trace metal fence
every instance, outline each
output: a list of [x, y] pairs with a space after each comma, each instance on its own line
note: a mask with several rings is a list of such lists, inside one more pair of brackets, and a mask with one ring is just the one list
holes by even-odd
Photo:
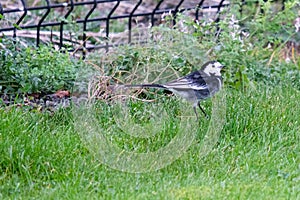
[[[64, 47], [70, 50], [82, 51], [85, 55], [86, 51], [102, 48], [108, 50], [111, 46], [137, 42], [135, 36], [141, 36], [141, 29], [145, 29], [162, 23], [163, 17], [167, 15], [171, 16], [175, 19], [177, 13], [184, 12], [198, 20], [201, 18], [209, 18], [219, 22], [220, 18], [220, 11], [231, 4], [225, 0], [191, 0], [187, 1], [181, 0], [161, 0], [157, 1], [149, 0], [60, 0], [32, 0], [0, 1], [0, 11], [2, 18], [0, 21], [0, 37], [4, 35], [8, 37], [25, 39], [35, 43], [38, 47], [41, 42], [50, 42], [55, 44], [60, 48]], [[242, 5], [248, 3], [246, 0], [239, 0]], [[176, 23], [174, 19], [173, 23]]]

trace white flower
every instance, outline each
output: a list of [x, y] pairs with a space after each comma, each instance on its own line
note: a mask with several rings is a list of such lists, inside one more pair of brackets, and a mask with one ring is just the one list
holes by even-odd
[[294, 21], [294, 25], [296, 29], [296, 32], [300, 31], [300, 17], [296, 18]]

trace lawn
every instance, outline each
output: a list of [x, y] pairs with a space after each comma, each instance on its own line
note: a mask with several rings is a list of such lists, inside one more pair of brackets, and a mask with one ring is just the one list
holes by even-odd
[[[37, 48], [6, 38], [1, 38], [0, 45], [4, 49], [1, 53], [0, 80], [0, 199], [277, 199], [300, 199], [300, 109], [299, 102], [300, 96], [299, 23], [299, 1], [285, 1], [285, 10], [280, 9], [270, 1], [260, 1], [259, 5], [245, 6], [237, 4], [228, 8], [219, 22], [201, 20], [196, 21], [183, 13], [177, 15], [175, 27], [169, 28], [175, 19], [169, 16], [164, 23], [148, 30], [151, 37], [147, 44], [125, 45], [104, 53], [96, 52], [89, 54], [85, 60], [70, 57], [68, 53], [55, 51], [52, 46], [43, 45]], [[115, 89], [117, 84], [162, 83], [189, 73], [197, 69], [208, 60], [216, 60], [226, 66], [226, 71], [222, 74], [224, 79], [224, 87], [218, 95], [201, 103], [208, 115], [208, 120], [199, 112], [200, 120], [196, 121], [192, 107], [186, 102], [167, 92], [152, 89], [130, 91], [120, 95]], [[101, 100], [80, 107], [74, 104], [69, 107], [50, 112], [37, 106], [33, 109], [20, 104], [13, 106], [14, 101], [22, 103], [22, 95], [41, 96], [55, 93], [62, 90], [73, 95], [94, 95]], [[12, 100], [7, 103], [4, 97], [11, 94]]]
[[[74, 123], [74, 117], [71, 110], [62, 110], [52, 115], [35, 112], [25, 112], [18, 108], [2, 108], [0, 112], [0, 150], [1, 158], [0, 195], [1, 199], [300, 199], [300, 149], [299, 140], [300, 120], [300, 108], [297, 103], [300, 97], [300, 92], [288, 84], [279, 86], [254, 86], [243, 92], [230, 88], [226, 88], [226, 121], [218, 139], [212, 150], [205, 156], [200, 157], [198, 152], [202, 137], [196, 137], [188, 150], [177, 160], [161, 169], [144, 173], [131, 173], [119, 171], [101, 163], [97, 154], [85, 145]], [[153, 141], [154, 147], [158, 149], [165, 144]], [[211, 109], [211, 101], [207, 101], [204, 105], [207, 111]], [[202, 117], [199, 126], [205, 128], [205, 121]], [[156, 137], [163, 140], [169, 137]], [[196, 134], [200, 134], [206, 130], [201, 130]], [[138, 145], [150, 145], [146, 142]]]

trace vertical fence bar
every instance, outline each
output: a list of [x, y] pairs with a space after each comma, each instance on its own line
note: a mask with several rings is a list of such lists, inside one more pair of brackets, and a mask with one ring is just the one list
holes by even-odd
[[132, 25], [132, 17], [134, 13], [140, 5], [142, 2], [142, 0], [139, 0], [138, 2], [131, 12], [128, 21], [129, 19], [128, 24], [128, 42], [129, 44], [131, 43], [132, 33], [131, 35]]
[[179, 8], [182, 4], [184, 1], [185, 0], [181, 0], [175, 8], [173, 14], [173, 25], [177, 24], [176, 23], [176, 19]]
[[[265, 13], [264, 9], [263, 9], [261, 4], [259, 2], [260, 10], [261, 14], [264, 14]], [[263, 0], [264, 4], [265, 3], [269, 0]]]
[[152, 12], [151, 17], [151, 27], [155, 26], [154, 25], [154, 16], [156, 13], [156, 12], [159, 8], [161, 4], [164, 0], [160, 0]]
[[221, 30], [218, 22], [220, 21], [220, 11], [224, 1], [226, 0], [221, 0], [217, 8], [217, 17], [215, 21], [216, 23], [216, 31], [215, 35], [217, 39], [217, 41], [219, 41], [219, 37], [220, 33]]
[[89, 12], [87, 14], [84, 19], [83, 26], [83, 58], [85, 58], [86, 52], [86, 37], [87, 25], [87, 21], [90, 16], [93, 12], [97, 6], [97, 0], [94, 0], [94, 2], [93, 6]]
[[[19, 9], [22, 11], [24, 11], [22, 15], [16, 23], [17, 26], [19, 26], [19, 25], [27, 14], [27, 10], [26, 3], [24, 0], [21, 0], [23, 8], [21, 9], [23, 10]], [[17, 27], [15, 26], [13, 30], [13, 38], [16, 38], [16, 33]]]
[[38, 48], [40, 41], [40, 28], [42, 23], [50, 12], [50, 4], [49, 0], [45, 0], [47, 4], [47, 10], [40, 20], [39, 21], [37, 27], [37, 39], [36, 44]]
[[220, 20], [220, 11], [222, 7], [225, 0], [221, 0], [217, 8], [217, 17], [215, 21], [216, 22], [218, 23]]
[[198, 4], [195, 11], [195, 20], [199, 20], [199, 11], [202, 5], [205, 0], [201, 0]]
[[3, 8], [1, 2], [0, 3], [0, 14], [3, 15]]
[[[110, 39], [109, 38], [109, 26], [110, 28], [109, 23], [110, 19], [112, 15], [119, 5], [120, 4], [120, 0], [118, 0], [116, 4], [108, 15], [106, 19], [106, 40]], [[106, 42], [106, 51], [108, 51], [108, 42]]]
[[243, 5], [245, 4], [245, 0], [241, 0], [240, 8], [239, 10], [241, 17], [243, 13]]
[[63, 45], [63, 26], [66, 22], [65, 21], [69, 15], [70, 15], [74, 8], [74, 5], [73, 0], [70, 0], [70, 8], [69, 10], [64, 17], [64, 20], [61, 21], [60, 26], [60, 43], [59, 48], [61, 49]]
[[282, 0], [282, 10], [286, 9], [285, 8], [285, 0]]

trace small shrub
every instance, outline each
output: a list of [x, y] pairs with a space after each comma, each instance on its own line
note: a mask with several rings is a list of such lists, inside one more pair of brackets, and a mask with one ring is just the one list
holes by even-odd
[[28, 47], [15, 50], [15, 45], [11, 45], [8, 49], [0, 51], [0, 58], [2, 62], [0, 65], [0, 92], [7, 94], [36, 93], [51, 93], [61, 89], [70, 90], [74, 83], [80, 63], [77, 61], [69, 57], [68, 53], [62, 53], [55, 50], [49, 46], [42, 46], [39, 48]]

